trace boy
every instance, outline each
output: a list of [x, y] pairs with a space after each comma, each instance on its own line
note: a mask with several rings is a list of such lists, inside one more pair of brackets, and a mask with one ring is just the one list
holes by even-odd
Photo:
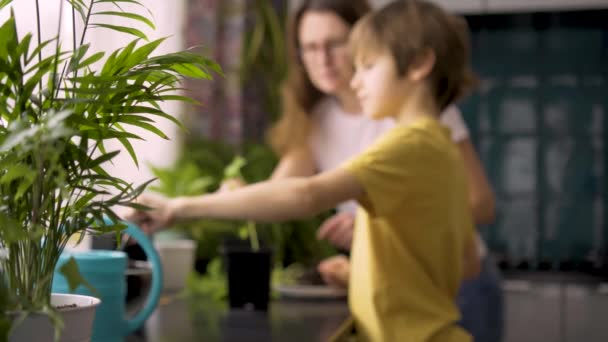
[[376, 119], [392, 117], [399, 123], [367, 151], [339, 168], [313, 177], [278, 180], [260, 183], [231, 192], [170, 200], [157, 197], [141, 197], [138, 202], [156, 209], [152, 211], [134, 213], [129, 216], [149, 231], [170, 225], [173, 221], [199, 217], [236, 218], [264, 221], [277, 221], [310, 216], [349, 199], [356, 199], [361, 206], [357, 215], [350, 278], [349, 301], [359, 341], [470, 341], [470, 336], [457, 325], [459, 314], [454, 301], [460, 284], [466, 276], [474, 276], [479, 270], [471, 213], [467, 199], [467, 188], [463, 162], [447, 131], [437, 120], [439, 113], [472, 87], [473, 79], [468, 66], [468, 45], [466, 25], [459, 19], [448, 14], [433, 4], [419, 0], [395, 2], [361, 20], [355, 27], [350, 42], [356, 69], [352, 82], [366, 115]]

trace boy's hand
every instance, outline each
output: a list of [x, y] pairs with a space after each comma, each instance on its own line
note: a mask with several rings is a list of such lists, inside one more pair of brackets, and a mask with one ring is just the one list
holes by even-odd
[[350, 269], [350, 263], [348, 258], [343, 255], [336, 255], [338, 256], [331, 257], [320, 262], [318, 266], [318, 270], [321, 275], [323, 279], [328, 285], [343, 288], [347, 288], [349, 283]]
[[131, 208], [126, 209], [121, 215], [123, 219], [134, 223], [140, 227], [145, 232], [150, 234], [168, 227], [173, 224], [175, 218], [174, 205], [175, 201], [158, 195], [146, 194], [142, 194], [136, 199], [135, 203], [152, 208], [149, 210], [138, 210]]
[[318, 239], [325, 239], [337, 247], [347, 251], [351, 249], [352, 239], [353, 239], [354, 219], [355, 221], [354, 214], [347, 212], [341, 212], [329, 218], [323, 222], [318, 231], [317, 236]]

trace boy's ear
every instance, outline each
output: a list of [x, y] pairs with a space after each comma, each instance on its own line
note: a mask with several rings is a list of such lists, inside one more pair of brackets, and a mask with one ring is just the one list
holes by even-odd
[[412, 81], [419, 81], [425, 79], [432, 71], [435, 65], [436, 59], [435, 53], [431, 49], [427, 49], [415, 58], [413, 62], [410, 66], [408, 74], [408, 78]]

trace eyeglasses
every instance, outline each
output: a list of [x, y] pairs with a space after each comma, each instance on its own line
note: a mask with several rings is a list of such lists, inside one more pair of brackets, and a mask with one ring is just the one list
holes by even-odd
[[322, 43], [310, 43], [304, 44], [300, 47], [299, 51], [300, 57], [304, 60], [312, 60], [321, 53], [327, 53], [329, 57], [334, 57], [346, 51], [347, 37], [337, 38], [330, 39]]

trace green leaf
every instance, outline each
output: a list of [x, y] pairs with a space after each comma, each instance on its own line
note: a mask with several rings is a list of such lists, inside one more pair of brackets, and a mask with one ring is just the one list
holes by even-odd
[[[115, 139], [113, 138], [122, 139], [127, 139], [144, 140], [139, 136], [129, 132], [125, 132], [114, 130], [103, 130], [97, 127], [93, 127], [89, 128], [83, 125], [80, 129], [81, 133], [86, 132], [89, 136], [90, 139], [99, 141], [106, 140]], [[105, 148], [102, 143], [98, 147], [102, 153], [106, 153]]]
[[[3, 214], [0, 214], [0, 236], [4, 244], [8, 245], [12, 243], [20, 241], [24, 241], [28, 237], [26, 229], [24, 229], [22, 224], [10, 218]], [[2, 257], [0, 255], [0, 260]]]
[[[81, 191], [86, 192], [94, 193], [96, 195], [108, 195], [109, 193], [109, 192], [91, 187], [84, 186], [74, 185], [74, 188]], [[102, 182], [97, 182], [100, 183]]]
[[[128, 69], [132, 66], [127, 63], [128, 58], [132, 53], [139, 40], [133, 40], [123, 48], [122, 48], [120, 53], [117, 56], [114, 67], [115, 73], [118, 73], [118, 71], [123, 71]], [[124, 82], [126, 80], [119, 80]]]
[[92, 192], [83, 196], [77, 200], [74, 204], [74, 208], [78, 211], [82, 209], [85, 206], [93, 199], [98, 195], [94, 192]]
[[59, 270], [62, 275], [66, 278], [69, 288], [71, 294], [80, 286], [84, 286], [95, 296], [99, 296], [95, 288], [83, 277], [79, 271], [78, 265], [76, 261], [73, 257], [70, 257], [68, 261], [61, 266]]
[[138, 1], [134, 0], [97, 0], [94, 2], [99, 3], [111, 3], [115, 4], [120, 3], [127, 3], [136, 4], [141, 6], [144, 7], [143, 4]]
[[97, 52], [83, 61], [79, 64], [78, 65], [78, 69], [81, 69], [86, 67], [102, 59], [105, 54], [104, 52]]
[[115, 150], [117, 151], [114, 151], [102, 154], [101, 156], [91, 161], [87, 166], [89, 168], [93, 168], [102, 165], [102, 164], [111, 160], [120, 153], [120, 150]]
[[[198, 63], [200, 63], [205, 66], [205, 67], [214, 71], [217, 73], [221, 76], [224, 76], [223, 71], [220, 65], [214, 61], [199, 55], [196, 57], [199, 57]], [[187, 52], [182, 52], [182, 53], [186, 54], [190, 54]]]
[[55, 41], [55, 39], [49, 39], [51, 40], [44, 41], [40, 44], [39, 45], [37, 44], [35, 48], [27, 59], [25, 64], [29, 65], [34, 59], [38, 57], [39, 53], [47, 46], [51, 43]]
[[207, 73], [205, 72], [201, 69], [192, 64], [176, 64], [171, 67], [171, 68], [180, 74], [184, 76], [201, 79], [211, 79], [211, 76]]
[[78, 65], [80, 61], [86, 54], [90, 46], [90, 44], [84, 44], [78, 48], [73, 52], [68, 68], [68, 72], [78, 69]]
[[243, 226], [238, 229], [238, 234], [237, 232], [238, 237], [242, 240], [246, 240], [249, 236], [249, 232], [247, 228], [247, 226]]
[[272, 45], [279, 48], [271, 49], [274, 54], [273, 60], [279, 63], [286, 60], [285, 53], [286, 49], [282, 48], [281, 44], [284, 40], [284, 33], [281, 26], [280, 20], [277, 14], [277, 12], [273, 7], [271, 3], [267, 1], [260, 1], [260, 6], [264, 16], [268, 24]]
[[[104, 64], [100, 74], [101, 76], [105, 76], [109, 75], [114, 65], [114, 61], [116, 60], [116, 57], [120, 51], [121, 50], [115, 50], [108, 58]], [[101, 80], [103, 79], [101, 78], [97, 78]]]
[[200, 103], [198, 101], [186, 96], [174, 95], [160, 95], [162, 96], [158, 96], [158, 100], [163, 101], [179, 101], [195, 105], [199, 105]]
[[102, 12], [98, 12], [93, 14], [96, 15], [102, 15], [117, 16], [124, 17], [136, 20], [144, 23], [153, 29], [157, 29], [156, 28], [152, 21], [145, 17], [144, 16], [133, 13], [124, 12], [110, 11], [106, 11]]
[[86, 16], [85, 9], [88, 9], [87, 5], [81, 0], [68, 0], [70, 4], [80, 15], [83, 22], [86, 21]]
[[145, 122], [154, 123], [154, 120], [146, 116], [140, 115], [118, 114], [111, 116], [107, 116], [100, 118], [100, 122], [107, 123], [115, 123], [122, 122], [120, 123], [130, 124], [136, 122]]
[[146, 59], [150, 54], [152, 52], [165, 40], [165, 38], [161, 38], [151, 42], [140, 47], [136, 50], [129, 56], [128, 63], [130, 65], [134, 65]]
[[141, 122], [131, 122], [128, 124], [142, 128], [148, 131], [153, 133], [162, 138], [168, 140], [169, 138], [167, 135], [155, 126], [151, 124], [143, 122], [139, 121]]
[[[255, 25], [251, 34], [251, 38], [246, 41], [248, 46], [244, 50], [244, 56], [243, 60], [242, 65], [243, 70], [249, 70], [258, 56], [261, 49], [264, 41], [265, 25]], [[255, 20], [261, 20], [258, 15]], [[244, 75], [244, 78], [247, 79], [249, 75]]]
[[146, 40], [148, 40], [147, 36], [141, 31], [137, 29], [128, 27], [114, 25], [99, 23], [95, 23], [90, 25], [93, 27], [100, 27], [105, 28], [119, 32], [126, 33], [137, 37]]
[[16, 50], [15, 51], [14, 55], [22, 59], [22, 57], [27, 57], [31, 39], [32, 39], [32, 35], [31, 33], [27, 33], [21, 40]]
[[224, 179], [241, 178], [242, 178], [241, 169], [247, 164], [247, 160], [241, 156], [236, 156], [231, 162], [230, 164], [225, 167], [224, 172]]
[[166, 113], [153, 107], [139, 106], [120, 106], [112, 108], [112, 112], [123, 113], [142, 113], [154, 115], [162, 117], [169, 120], [180, 127], [183, 127], [181, 122], [173, 116]]
[[15, 20], [13, 11], [11, 8], [11, 14], [9, 19], [5, 21], [3, 25], [0, 28], [0, 37], [2, 37], [2, 40], [0, 40], [0, 58], [7, 61], [10, 52], [10, 45], [16, 46], [18, 43], [18, 39]]
[[136, 166], [139, 167], [139, 163], [137, 157], [137, 156], [131, 143], [125, 138], [118, 138], [118, 139], [128, 152]]
[[36, 178], [36, 173], [32, 173], [25, 175], [23, 180], [19, 185], [17, 191], [14, 196], [16, 200], [22, 198], [26, 191], [31, 187], [34, 182]]
[[0, 9], [1, 9], [6, 6], [12, 2], [12, 0], [0, 0]]
[[9, 165], [5, 171], [4, 175], [0, 179], [0, 183], [8, 183], [13, 181], [16, 179], [21, 178], [28, 174], [34, 173], [35, 174], [36, 172], [32, 170], [27, 166], [21, 163], [17, 164]]

